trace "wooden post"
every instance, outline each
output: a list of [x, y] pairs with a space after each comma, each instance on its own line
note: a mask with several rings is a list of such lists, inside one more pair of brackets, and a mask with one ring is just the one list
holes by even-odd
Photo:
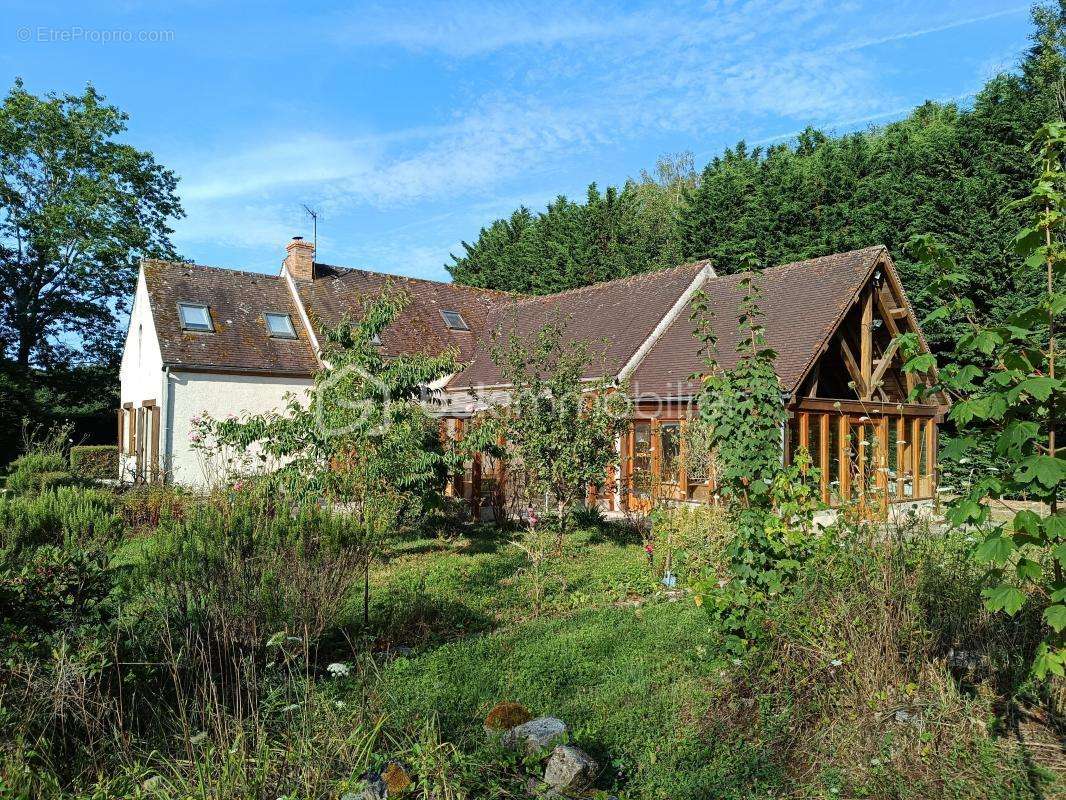
[[864, 390], [863, 397], [869, 400], [873, 392], [872, 380], [873, 330], [873, 288], [867, 288], [863, 301], [861, 329], [860, 358], [860, 367]]
[[661, 461], [661, 424], [659, 418], [654, 418], [650, 424], [650, 475], [649, 500], [653, 506], [658, 499], [662, 488]]
[[857, 474], [859, 502], [860, 509], [865, 513], [867, 509], [867, 452], [867, 433], [870, 424], [860, 422], [856, 428], [858, 440], [857, 445]]
[[830, 468], [829, 435], [830, 417], [829, 413], [822, 413], [819, 434], [819, 444], [821, 479], [821, 490], [822, 502], [828, 504], [830, 500]]
[[473, 455], [471, 475], [471, 491], [470, 504], [472, 516], [475, 522], [480, 520], [481, 499], [482, 455], [479, 451]]
[[[453, 495], [462, 500], [465, 496], [465, 466], [461, 465], [456, 473], [453, 477]], [[462, 441], [464, 433], [464, 420], [456, 418], [454, 422], [454, 441], [457, 443]]]
[[896, 430], [897, 434], [896, 451], [897, 476], [896, 485], [896, 498], [900, 500], [904, 499], [904, 490], [906, 466], [906, 432], [905, 419], [901, 414], [896, 420]]
[[153, 406], [151, 409], [151, 432], [150, 465], [150, 480], [153, 482], [160, 481], [162, 477], [159, 460], [160, 440], [160, 406]]
[[622, 482], [623, 494], [623, 504], [626, 510], [634, 511], [633, 484], [633, 456], [635, 444], [635, 425], [630, 424], [623, 440], [623, 452], [622, 456], [623, 470]]
[[849, 423], [847, 415], [841, 414], [838, 418], [838, 447], [839, 493], [841, 505], [850, 499], [850, 465], [848, 437], [849, 433]]
[[930, 497], [934, 496], [935, 492], [935, 460], [936, 462], [935, 442], [936, 425], [932, 419], [925, 422], [925, 435], [926, 463], [927, 470], [924, 479], [926, 494]]
[[910, 437], [912, 461], [911, 465], [912, 479], [912, 499], [916, 499], [920, 496], [922, 491], [921, 470], [921, 421], [915, 417], [911, 424], [911, 437]]
[[687, 450], [686, 434], [688, 421], [683, 415], [679, 421], [679, 463], [678, 478], [680, 498], [682, 501], [688, 500], [688, 489]]
[[880, 503], [882, 515], [887, 513], [889, 487], [888, 474], [888, 427], [889, 421], [887, 417], [883, 417], [878, 420], [877, 430], [878, 434], [877, 475], [876, 482], [881, 495]]
[[[799, 412], [798, 439], [795, 449], [798, 450], [799, 447], [807, 448], [809, 439], [809, 414], [805, 412]], [[808, 471], [804, 466], [804, 475]], [[813, 459], [813, 454], [809, 454]]]

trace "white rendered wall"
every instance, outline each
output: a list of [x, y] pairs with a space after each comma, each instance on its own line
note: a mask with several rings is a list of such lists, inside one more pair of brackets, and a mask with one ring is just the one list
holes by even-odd
[[[145, 401], [154, 401], [158, 405], [163, 402], [163, 372], [162, 359], [143, 271], [141, 268], [138, 277], [134, 300], [131, 310], [129, 326], [120, 366], [120, 406], [130, 403], [133, 408], [140, 408]], [[120, 455], [120, 475], [132, 475], [132, 458], [123, 451]]]
[[192, 418], [205, 412], [215, 419], [224, 419], [229, 415], [261, 414], [271, 411], [284, 411], [288, 404], [286, 395], [293, 393], [306, 406], [307, 390], [314, 382], [309, 378], [254, 376], [180, 372], [170, 372], [169, 402], [165, 408], [168, 418], [164, 425], [164, 441], [160, 448], [170, 455], [167, 466], [171, 480], [175, 483], [205, 488], [224, 473], [224, 464], [205, 462], [202, 452], [195, 450], [189, 437], [193, 431]]

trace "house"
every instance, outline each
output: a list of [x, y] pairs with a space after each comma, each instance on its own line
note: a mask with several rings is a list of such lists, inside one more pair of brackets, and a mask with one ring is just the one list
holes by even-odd
[[[589, 378], [609, 377], [632, 394], [632, 423], [619, 445], [621, 467], [596, 500], [610, 510], [641, 509], [658, 496], [678, 501], [709, 501], [715, 492], [713, 464], [685, 453], [685, 427], [692, 415], [703, 363], [690, 314], [695, 293], [702, 292], [715, 316], [721, 366], [736, 363], [736, 317], [742, 294], [739, 275], [717, 276], [710, 262], [698, 262], [545, 296], [531, 297], [315, 263], [313, 246], [298, 237], [290, 241], [280, 273], [275, 276], [147, 259], [141, 266], [121, 370], [119, 436], [124, 474], [134, 480], [202, 484], [208, 479], [193, 442], [192, 417], [205, 411], [215, 417], [283, 408], [288, 395], [305, 396], [319, 365], [318, 342], [323, 330], [360, 309], [362, 299], [394, 283], [412, 300], [380, 338], [385, 353], [458, 351], [463, 368], [442, 382], [433, 413], [441, 418], [442, 436], [461, 437], [465, 420], [506, 396], [507, 387], [490, 355], [491, 332], [522, 336], [562, 316], [568, 336], [594, 345]], [[909, 403], [906, 398], [918, 377], [903, 373], [892, 340], [900, 332], [916, 332], [922, 347], [927, 347], [886, 247], [878, 246], [774, 267], [759, 278], [767, 341], [778, 352], [777, 371], [790, 420], [783, 437], [786, 460], [804, 443], [820, 471], [822, 500], [832, 505], [875, 489], [882, 503], [930, 498], [935, 493], [937, 425], [945, 409], [941, 402]], [[453, 488], [478, 508], [499, 500], [508, 482], [503, 468], [486, 457], [474, 459]]]

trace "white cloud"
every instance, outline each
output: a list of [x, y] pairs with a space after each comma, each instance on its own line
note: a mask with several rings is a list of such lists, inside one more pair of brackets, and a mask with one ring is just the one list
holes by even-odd
[[[495, 68], [474, 73], [475, 86], [452, 114], [427, 125], [349, 135], [313, 129], [236, 143], [231, 153], [190, 153], [180, 189], [190, 217], [179, 225], [179, 241], [222, 241], [237, 246], [279, 246], [296, 228], [306, 228], [298, 204], [309, 201], [335, 219], [367, 211], [427, 205], [487, 203], [527, 175], [559, 164], [565, 169], [601, 148], [624, 145], [648, 136], [686, 136], [702, 142], [727, 133], [737, 138], [768, 123], [845, 125], [891, 117], [910, 100], [890, 92], [869, 49], [880, 43], [907, 40], [1017, 12], [956, 5], [970, 13], [951, 15], [951, 7], [922, 15], [923, 24], [909, 24], [901, 13], [859, 23], [862, 8], [814, 0], [721, 0], [696, 9], [662, 5], [623, 11], [607, 6], [567, 8], [545, 5], [485, 8], [467, 3], [400, 11], [383, 7], [318, 23], [335, 47], [372, 45], [443, 55], [446, 59], [491, 56]], [[401, 237], [378, 252], [389, 264], [405, 259], [439, 268], [451, 248], [419, 244], [426, 239]], [[455, 242], [454, 228], [430, 226], [437, 241]]]

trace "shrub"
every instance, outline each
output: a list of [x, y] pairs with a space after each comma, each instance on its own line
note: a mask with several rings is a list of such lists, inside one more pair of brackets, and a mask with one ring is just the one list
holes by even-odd
[[968, 561], [968, 544], [963, 537], [933, 534], [920, 522], [892, 540], [881, 531], [849, 529], [836, 545], [818, 552], [801, 572], [795, 590], [767, 608], [766, 625], [773, 633], [733, 677], [718, 705], [711, 735], [750, 738], [763, 742], [767, 759], [841, 797], [936, 797], [1017, 796], [1011, 790], [1026, 785], [1021, 754], [993, 736], [986, 723], [997, 715], [996, 698], [1008, 693], [1039, 641], [1039, 617], [1034, 613], [1026, 620], [998, 619], [981, 608], [982, 573]]
[[75, 446], [70, 449], [70, 468], [73, 473], [82, 478], [89, 479], [117, 479], [119, 467], [118, 448], [113, 445], [95, 445], [93, 446]]
[[181, 517], [166, 517], [146, 552], [145, 579], [161, 603], [164, 615], [178, 615], [178, 623], [221, 637], [220, 646], [237, 654], [261, 656], [269, 638], [280, 631], [316, 641], [326, 630], [340, 625], [353, 589], [361, 580], [365, 546], [357, 523], [349, 515], [337, 514], [313, 505], [296, 507], [262, 498], [237, 497], [194, 506]]
[[20, 457], [11, 463], [9, 471], [13, 473], [19, 472], [36, 473], [62, 471], [68, 468], [67, 462], [62, 455], [50, 453], [30, 453]]
[[695, 583], [713, 575], [717, 577], [726, 565], [725, 550], [733, 534], [728, 514], [720, 506], [684, 505], [657, 509], [652, 514], [652, 534], [654, 551], [659, 555], [661, 564], [676, 575], [681, 583]]
[[181, 520], [194, 499], [191, 494], [177, 486], [162, 484], [141, 484], [131, 488], [120, 495], [120, 510], [126, 526], [132, 530], [148, 529], [153, 530], [159, 526], [163, 520], [172, 518]]
[[15, 555], [22, 550], [43, 545], [106, 543], [116, 540], [122, 528], [121, 518], [116, 514], [114, 497], [108, 492], [78, 487], [60, 487], [54, 491], [36, 495], [0, 496], [0, 559]]

